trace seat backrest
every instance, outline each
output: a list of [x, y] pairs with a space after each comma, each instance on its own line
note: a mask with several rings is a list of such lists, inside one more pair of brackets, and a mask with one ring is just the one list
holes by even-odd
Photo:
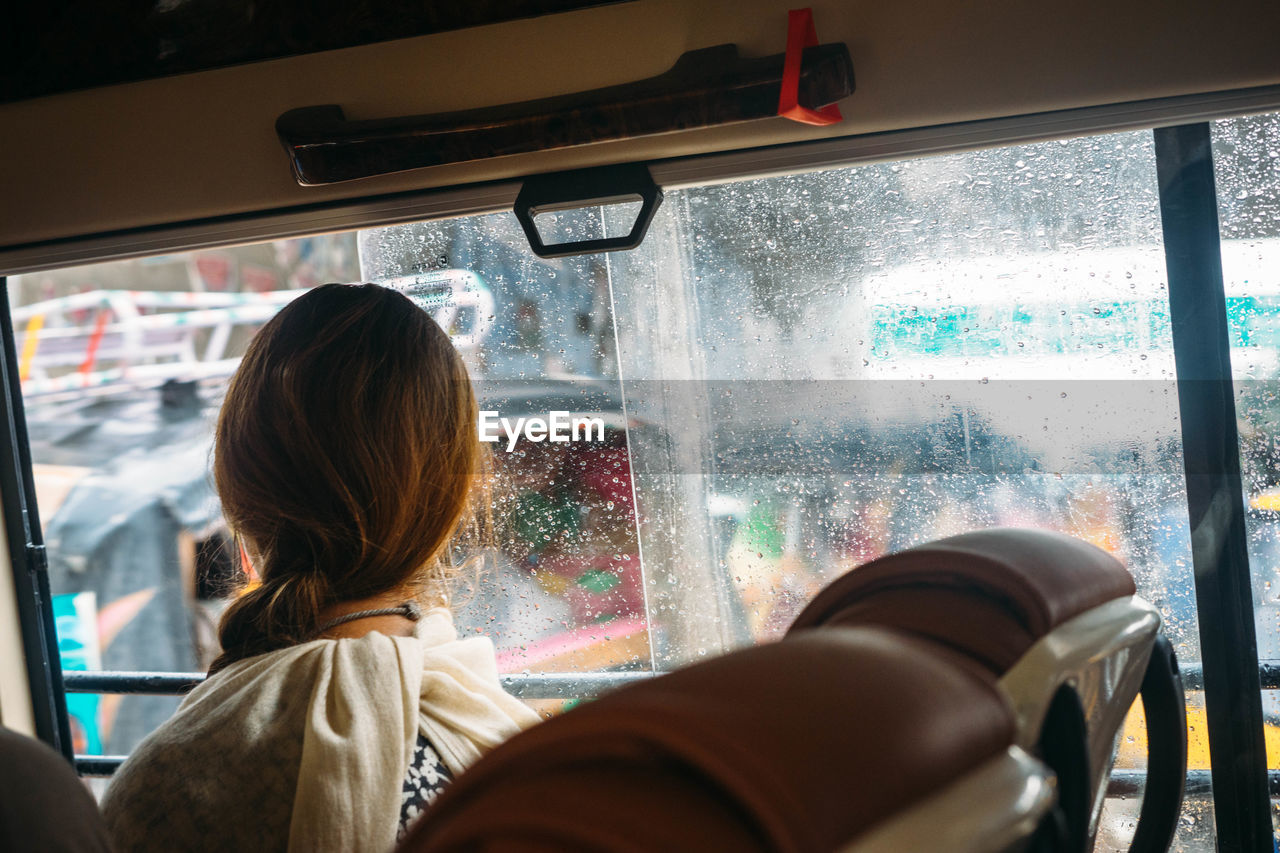
[[96, 803], [67, 761], [43, 743], [0, 727], [0, 851], [39, 851], [53, 853], [98, 853], [111, 849]]
[[[964, 659], [901, 634], [874, 628], [835, 628], [737, 652], [625, 688], [525, 732], [497, 749], [456, 781], [418, 823], [401, 851], [521, 850], [828, 851], [838, 850], [891, 818], [936, 795], [994, 761], [1007, 762], [1015, 726], [1007, 701], [988, 674]], [[945, 826], [931, 839], [947, 850]]]
[[[1065, 829], [1065, 849], [1082, 850], [1091, 847], [1106, 790], [1117, 733], [1139, 689], [1160, 696], [1162, 744], [1152, 743], [1152, 766], [1170, 779], [1144, 801], [1140, 838], [1160, 838], [1172, 832], [1182, 794], [1185, 748], [1185, 707], [1181, 704], [1176, 665], [1166, 647], [1153, 659], [1160, 619], [1155, 609], [1135, 595], [1135, 582], [1121, 563], [1102, 549], [1060, 533], [1028, 529], [993, 529], [955, 536], [882, 557], [843, 575], [818, 594], [789, 628], [788, 641], [822, 627], [872, 625], [900, 630], [963, 655], [998, 678], [1015, 707], [1017, 744], [1045, 761], [1057, 774], [1059, 816]], [[1144, 680], [1150, 660], [1152, 678]]]
[[1037, 640], [1070, 619], [1103, 603], [1136, 594], [1134, 582], [1121, 563], [1103, 550], [1080, 540], [1051, 531], [1005, 528], [961, 534], [882, 557], [850, 571], [826, 587], [797, 617], [789, 632], [824, 625], [882, 625], [907, 631], [957, 650], [999, 674], [1006, 672]]

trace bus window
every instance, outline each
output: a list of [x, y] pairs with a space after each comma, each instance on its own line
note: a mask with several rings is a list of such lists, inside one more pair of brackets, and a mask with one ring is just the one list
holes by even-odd
[[[491, 636], [498, 646], [500, 669], [516, 672], [652, 669], [627, 441], [632, 427], [618, 383], [617, 355], [606, 263], [600, 256], [543, 260], [532, 255], [514, 215], [504, 213], [364, 231], [358, 236], [362, 278], [391, 284], [429, 280], [433, 266], [472, 270], [483, 280], [486, 298], [474, 321], [485, 324], [485, 335], [466, 354], [482, 409], [481, 436], [489, 441], [494, 472], [492, 500], [498, 546], [486, 550], [481, 571], [463, 571], [455, 606], [465, 623]], [[539, 228], [554, 229], [556, 240], [597, 238], [601, 223], [567, 211], [538, 219]], [[543, 432], [519, 426], [544, 421]], [[629, 223], [635, 212], [624, 209], [617, 213]]]
[[[485, 543], [457, 542], [452, 603], [459, 629], [493, 638], [502, 672], [527, 673], [649, 669], [651, 665], [628, 463], [628, 423], [616, 379], [616, 355], [607, 281], [600, 260], [539, 261], [529, 253], [513, 216], [497, 215], [82, 267], [13, 278], [10, 291], [39, 503], [43, 511], [63, 666], [69, 671], [202, 671], [217, 653], [215, 623], [233, 590], [240, 559], [220, 514], [208, 471], [213, 422], [228, 379], [253, 332], [292, 298], [323, 281], [373, 280], [403, 289], [449, 331], [471, 372], [483, 411], [494, 422], [492, 508], [497, 528]], [[69, 711], [79, 754], [125, 755], [175, 709], [176, 697], [69, 694]], [[564, 418], [568, 442], [504, 434], [502, 422]], [[575, 696], [533, 702], [553, 712]]]
[[[1079, 536], [1120, 556], [1136, 577], [1140, 593], [1160, 609], [1181, 661], [1194, 664], [1199, 656], [1174, 370], [1151, 134], [1132, 132], [669, 192], [642, 248], [607, 258], [617, 318], [620, 375], [630, 416], [658, 428], [632, 431], [631, 448], [657, 666], [663, 669], [743, 643], [778, 637], [812, 593], [839, 574], [881, 554], [946, 535], [993, 525], [1048, 527]], [[1209, 849], [1213, 842], [1212, 810], [1203, 786], [1188, 798], [1178, 842], [1188, 849]], [[1126, 849], [1140, 800], [1108, 799], [1099, 834], [1100, 849]], [[1122, 738], [1121, 771], [1140, 777], [1145, 758], [1141, 721], [1131, 721]], [[1203, 725], [1189, 734], [1203, 752]]]
[[[371, 280], [403, 288], [451, 334], [475, 380], [492, 457], [495, 540], [457, 543], [454, 606], [461, 629], [492, 636], [505, 672], [642, 675], [778, 636], [821, 585], [877, 555], [951, 534], [994, 525], [1050, 527], [1091, 541], [1121, 557], [1162, 617], [1182, 663], [1196, 670], [1200, 654], [1152, 134], [1132, 132], [669, 190], [643, 245], [629, 253], [537, 260], [511, 213], [480, 215], [17, 277], [12, 286], [18, 352], [56, 591], [65, 595], [66, 668], [196, 669], [208, 663], [210, 630], [235, 565], [206, 475], [210, 421], [227, 377], [252, 330], [301, 289], [326, 280]], [[1266, 292], [1231, 289], [1228, 311], [1247, 318], [1251, 357], [1273, 366]], [[1215, 838], [1209, 787], [1202, 772], [1187, 796], [1178, 845], [1207, 851]], [[540, 222], [560, 240], [611, 236], [630, 225], [629, 210], [603, 210]], [[127, 752], [113, 696], [73, 711], [100, 728], [84, 745]], [[1125, 849], [1140, 799], [1107, 799], [1098, 849]], [[1137, 711], [1118, 740], [1118, 774], [1141, 791], [1145, 737]], [[1201, 692], [1189, 690], [1193, 770], [1207, 770]], [[169, 663], [122, 657], [145, 624]]]
[[[1276, 360], [1280, 338], [1280, 197], [1280, 114], [1272, 114], [1216, 122], [1212, 128], [1227, 311], [1240, 438], [1240, 453], [1246, 491], [1246, 521], [1253, 588], [1259, 661], [1280, 661], [1280, 420], [1276, 404], [1280, 397], [1280, 363]], [[1280, 693], [1264, 684], [1263, 705], [1269, 770], [1280, 769]], [[1280, 804], [1273, 799], [1273, 813]]]
[[[63, 670], [188, 672], [204, 670], [217, 653], [215, 625], [240, 565], [212, 491], [208, 466], [213, 425], [225, 383], [253, 332], [291, 298], [323, 280], [352, 280], [358, 276], [355, 235], [340, 235], [76, 267], [10, 278], [9, 289], [36, 490], [48, 552], [53, 603]], [[124, 755], [177, 708], [177, 696], [68, 694], [68, 710], [77, 753]]]

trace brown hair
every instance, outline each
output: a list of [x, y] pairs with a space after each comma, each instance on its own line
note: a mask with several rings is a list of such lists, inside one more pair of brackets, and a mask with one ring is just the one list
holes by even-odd
[[482, 463], [476, 427], [477, 407], [466, 369], [445, 331], [402, 294], [375, 285], [326, 284], [286, 305], [253, 339], [229, 387], [217, 425], [213, 471], [225, 518], [237, 538], [251, 543], [259, 584], [249, 587], [225, 612], [218, 630], [223, 651], [210, 672], [247, 657], [313, 639], [321, 609], [336, 602], [367, 597], [413, 585], [420, 591], [443, 579], [443, 550], [466, 513]]

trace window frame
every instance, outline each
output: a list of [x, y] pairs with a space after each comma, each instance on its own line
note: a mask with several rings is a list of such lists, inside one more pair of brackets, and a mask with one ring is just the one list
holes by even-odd
[[74, 757], [55, 628], [41, 523], [39, 519], [8, 296], [7, 278], [0, 277], [0, 381], [3, 385], [3, 412], [0, 416], [0, 492], [4, 526], [12, 572], [36, 736], [72, 761]]
[[1249, 557], [1218, 219], [1218, 205], [1209, 122], [1158, 128], [1153, 130], [1179, 405], [1206, 706], [1215, 819], [1220, 850], [1266, 850], [1274, 846]]

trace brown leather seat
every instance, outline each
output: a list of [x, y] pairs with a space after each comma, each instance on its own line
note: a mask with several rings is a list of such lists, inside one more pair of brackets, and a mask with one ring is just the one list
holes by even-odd
[[38, 851], [52, 853], [104, 853], [111, 849], [104, 826], [93, 798], [65, 759], [40, 742], [0, 727], [0, 851]]
[[1003, 753], [1012, 742], [1014, 723], [1010, 708], [991, 677], [969, 661], [896, 632], [873, 628], [834, 628], [731, 654], [620, 690], [526, 732], [498, 748], [455, 782], [413, 829], [401, 853], [452, 851], [832, 851]]
[[1098, 547], [1060, 533], [1027, 529], [992, 529], [950, 537], [874, 560], [843, 575], [822, 591], [795, 620], [788, 635], [817, 626], [885, 625], [936, 641], [974, 658], [996, 674], [1003, 674], [1035, 641], [1068, 620], [1105, 602], [1136, 594], [1133, 579], [1119, 561]]

